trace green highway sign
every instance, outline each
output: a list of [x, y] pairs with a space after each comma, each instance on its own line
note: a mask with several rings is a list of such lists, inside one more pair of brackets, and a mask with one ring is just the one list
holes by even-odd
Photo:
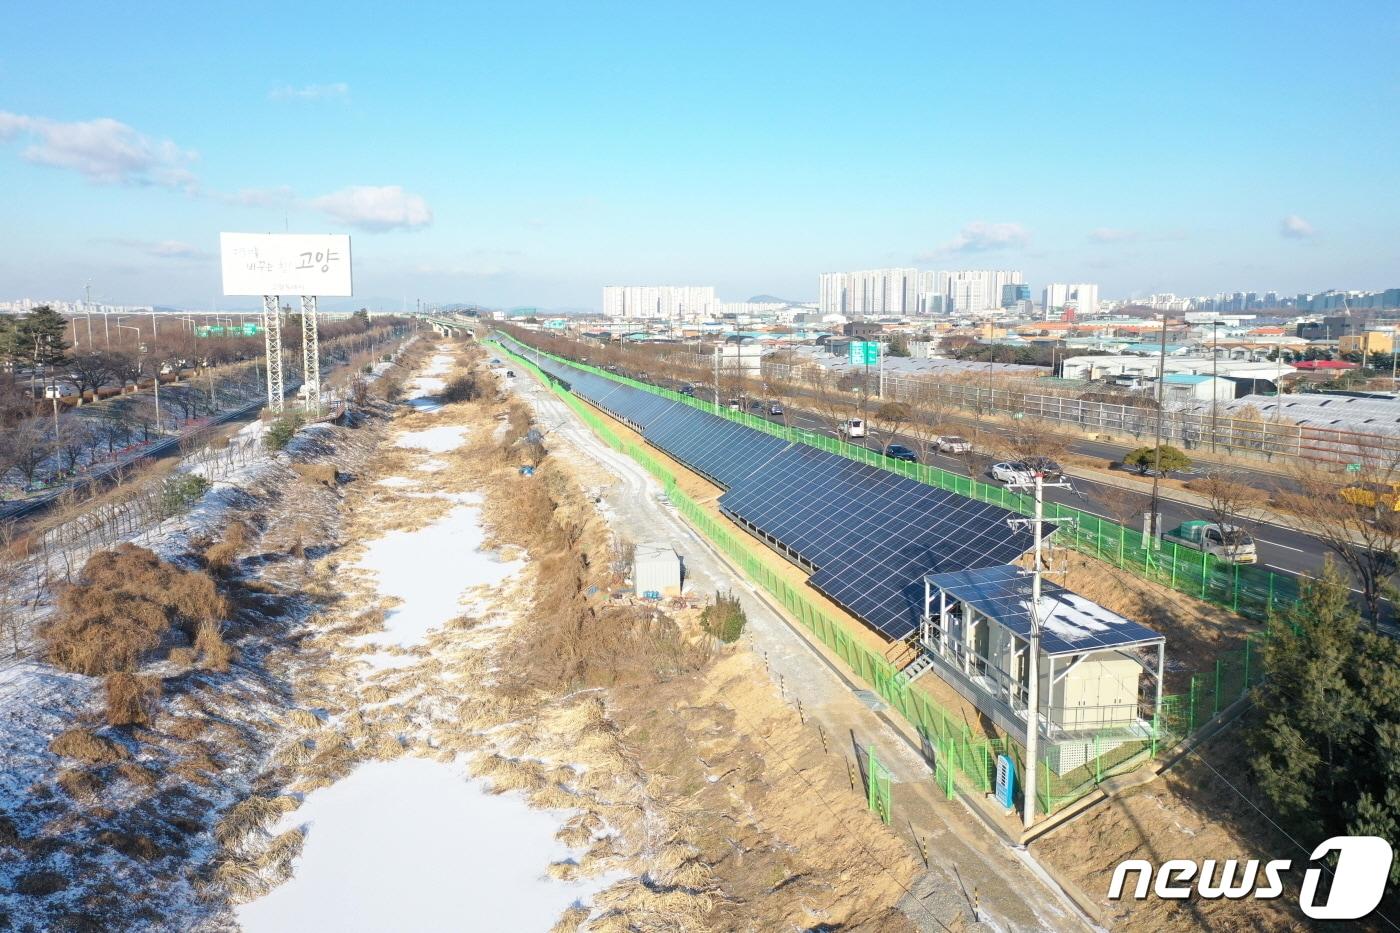
[[879, 359], [880, 345], [878, 341], [853, 341], [848, 343], [848, 362], [852, 365], [878, 365]]
[[1347, 473], [1357, 473], [1361, 472], [1362, 464], [1358, 463], [1348, 463], [1345, 468]]

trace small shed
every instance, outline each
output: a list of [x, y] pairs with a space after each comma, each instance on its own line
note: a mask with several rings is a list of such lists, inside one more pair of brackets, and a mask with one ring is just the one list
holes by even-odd
[[640, 597], [655, 598], [680, 595], [682, 587], [682, 560], [675, 550], [668, 545], [660, 543], [642, 543], [635, 546], [633, 577], [635, 594]]

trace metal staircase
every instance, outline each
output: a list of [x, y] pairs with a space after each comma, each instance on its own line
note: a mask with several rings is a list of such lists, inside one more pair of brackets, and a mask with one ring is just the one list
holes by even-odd
[[914, 661], [905, 667], [898, 673], [897, 677], [903, 684], [907, 685], [929, 670], [934, 664], [934, 658], [928, 653], [922, 651]]

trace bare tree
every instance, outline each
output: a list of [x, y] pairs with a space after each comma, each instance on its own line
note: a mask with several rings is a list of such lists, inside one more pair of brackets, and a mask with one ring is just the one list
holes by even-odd
[[[1222, 527], [1222, 532], [1229, 526], [1237, 526], [1250, 509], [1263, 504], [1267, 497], [1247, 483], [1237, 471], [1221, 468], [1213, 468], [1205, 472], [1201, 479], [1195, 480], [1189, 484], [1189, 489], [1205, 497], [1207, 507], [1214, 522]], [[1227, 556], [1234, 557], [1230, 536], [1224, 536]]]
[[1018, 459], [1044, 458], [1057, 461], [1063, 458], [1068, 449], [1068, 443], [1065, 437], [1051, 430], [1042, 423], [1024, 420], [1018, 422], [1016, 427], [1006, 438], [1006, 444], [1010, 452]]
[[91, 391], [95, 399], [99, 389], [117, 377], [120, 363], [116, 355], [106, 351], [88, 351], [74, 355], [68, 362], [64, 373], [79, 391], [79, 405], [82, 400], [82, 394]]
[[843, 434], [843, 428], [852, 415], [854, 408], [852, 398], [839, 389], [829, 372], [817, 365], [806, 369], [804, 381], [814, 413], [838, 436]]
[[1381, 617], [1381, 604], [1393, 588], [1396, 572], [1400, 565], [1400, 513], [1396, 510], [1400, 493], [1400, 462], [1378, 446], [1364, 453], [1358, 461], [1359, 471], [1349, 474], [1350, 482], [1340, 487], [1331, 477], [1314, 467], [1299, 466], [1292, 473], [1293, 485], [1297, 492], [1284, 494], [1284, 505], [1301, 518], [1311, 534], [1319, 538], [1351, 573], [1361, 591], [1362, 599], [1373, 625], [1378, 625]]
[[871, 419], [871, 424], [883, 437], [882, 452], [888, 452], [889, 447], [909, 424], [912, 417], [910, 406], [902, 402], [887, 401], [877, 407]]

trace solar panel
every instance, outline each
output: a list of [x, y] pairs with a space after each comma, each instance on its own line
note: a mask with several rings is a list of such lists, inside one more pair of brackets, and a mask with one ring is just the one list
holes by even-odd
[[927, 573], [997, 566], [1013, 561], [1033, 545], [1029, 530], [1007, 524], [1012, 512], [831, 453], [783, 439], [664, 397], [529, 354], [553, 375], [570, 383], [579, 396], [641, 427], [646, 441], [726, 488], [718, 503], [723, 511], [780, 543], [813, 569], [811, 584], [888, 638], [903, 638], [916, 628], [922, 613], [923, 579]]
[[[1051, 582], [1043, 581], [1040, 617], [1042, 651], [1051, 656], [1075, 654], [1134, 644], [1151, 643], [1164, 638], [1159, 633], [1110, 611]], [[928, 575], [928, 582], [1001, 624], [1023, 639], [1029, 639], [1032, 630], [1030, 577], [1015, 567], [1000, 566]]]

